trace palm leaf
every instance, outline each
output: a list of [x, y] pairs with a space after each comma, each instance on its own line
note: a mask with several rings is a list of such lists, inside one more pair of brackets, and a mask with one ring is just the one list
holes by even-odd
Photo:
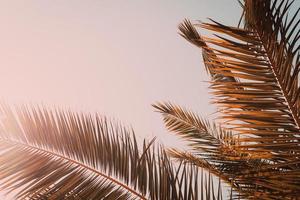
[[200, 117], [192, 112], [171, 103], [158, 103], [153, 105], [154, 108], [163, 115], [163, 119], [168, 130], [174, 132], [178, 134], [189, 141], [189, 145], [193, 147], [194, 150], [214, 154], [217, 156], [224, 153], [230, 149], [233, 144], [237, 141], [233, 138], [232, 133], [224, 130], [220, 127], [218, 127], [214, 124], [211, 124], [206, 120], [201, 119]]
[[[239, 142], [234, 145], [234, 150], [251, 155], [258, 155], [259, 163], [252, 169], [236, 172], [234, 182], [241, 186], [245, 196], [249, 198], [274, 199], [295, 198], [300, 195], [299, 156], [300, 145], [299, 138], [300, 134], [299, 123], [299, 102], [300, 91], [298, 82], [300, 62], [298, 38], [300, 34], [299, 25], [299, 7], [292, 16], [288, 16], [288, 10], [294, 5], [294, 1], [285, 0], [281, 1], [259, 0], [255, 1], [245, 0], [243, 5], [244, 13], [245, 28], [230, 27], [211, 20], [211, 23], [203, 23], [194, 25], [186, 21], [179, 27], [183, 36], [198, 47], [202, 48], [205, 66], [212, 75], [211, 87], [221, 114], [222, 121], [226, 126], [238, 134]], [[214, 37], [202, 37], [196, 30], [197, 26], [214, 32]]]
[[118, 124], [111, 122], [104, 117], [73, 113], [69, 111], [51, 110], [39, 107], [32, 108], [24, 107], [13, 109], [2, 104], [1, 108], [0, 145], [0, 189], [16, 193], [16, 199], [150, 199], [197, 199], [198, 191], [197, 185], [198, 177], [197, 172], [194, 167], [184, 164], [177, 166], [172, 165], [167, 155], [161, 148], [157, 149], [152, 145], [153, 141], [149, 143], [145, 142], [140, 149], [135, 139], [134, 132], [130, 131]]
[[[244, 191], [240, 184], [244, 184], [237, 179], [238, 175], [237, 172], [241, 172], [250, 171], [260, 165], [264, 167], [265, 163], [260, 161], [263, 156], [267, 160], [271, 155], [267, 153], [263, 155], [262, 153], [254, 154], [245, 153], [235, 148], [238, 144], [239, 140], [235, 139], [230, 131], [227, 131], [218, 126], [200, 118], [199, 116], [192, 112], [170, 103], [159, 103], [154, 105], [153, 106], [161, 113], [162, 113], [165, 124], [168, 130], [174, 132], [187, 140], [189, 146], [191, 146], [193, 151], [183, 152], [182, 150], [174, 149], [169, 149], [168, 152], [172, 157], [182, 162], [187, 162], [201, 168], [205, 169], [214, 175], [220, 178], [234, 189], [234, 190], [240, 192], [239, 197], [245, 197], [249, 195], [248, 191]], [[234, 193], [234, 196], [237, 197], [238, 193]], [[248, 184], [251, 184], [250, 179]]]

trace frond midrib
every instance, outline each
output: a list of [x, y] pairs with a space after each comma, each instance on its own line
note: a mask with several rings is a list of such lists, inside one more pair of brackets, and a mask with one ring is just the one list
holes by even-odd
[[283, 88], [283, 84], [278, 77], [280, 77], [279, 76], [274, 67], [275, 65], [272, 60], [270, 55], [269, 54], [269, 50], [268, 52], [265, 44], [261, 37], [261, 36], [257, 30], [255, 30], [255, 32], [257, 36], [262, 43], [261, 44], [264, 51], [266, 55], [266, 58], [268, 62], [276, 80], [279, 87], [286, 102], [289, 110], [293, 118], [297, 129], [300, 130], [300, 120], [297, 116], [296, 112], [293, 108], [292, 110], [292, 104], [288, 96], [286, 91]]
[[109, 180], [117, 185], [118, 185], [143, 200], [147, 200], [147, 198], [133, 189], [128, 186], [124, 183], [120, 181], [119, 180], [105, 174], [83, 163], [67, 157], [58, 153], [53, 152], [48, 150], [46, 150], [40, 147], [37, 147], [27, 143], [23, 143], [18, 141], [12, 141], [8, 139], [6, 139], [0, 138], [0, 141], [3, 141], [10, 144], [15, 145], [26, 147], [32, 149], [34, 149], [40, 152], [45, 152], [43, 153], [49, 154], [67, 161], [77, 165], [90, 171], [96, 174], [99, 174], [97, 175], [103, 177], [108, 180]]

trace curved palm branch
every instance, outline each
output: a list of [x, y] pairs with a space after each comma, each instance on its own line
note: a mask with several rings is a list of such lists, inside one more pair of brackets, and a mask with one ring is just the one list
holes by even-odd
[[205, 169], [214, 175], [220, 178], [232, 187], [236, 191], [247, 194], [247, 192], [242, 190], [239, 186], [240, 183], [236, 180], [237, 172], [246, 170], [248, 171], [264, 163], [259, 160], [263, 157], [266, 159], [270, 157], [270, 154], [252, 154], [246, 153], [235, 148], [238, 144], [239, 140], [233, 137], [232, 131], [227, 131], [221, 127], [219, 127], [215, 124], [210, 123], [206, 120], [204, 120], [194, 113], [171, 103], [159, 103], [154, 105], [153, 106], [161, 113], [162, 113], [165, 124], [168, 130], [176, 133], [188, 141], [188, 145], [192, 147], [192, 152], [186, 152], [176, 149], [169, 149], [168, 152], [172, 157], [182, 161], [188, 162], [198, 167]]
[[[202, 23], [193, 25], [187, 20], [179, 26], [182, 36], [189, 41], [202, 49], [203, 59], [207, 70], [212, 76], [211, 86], [215, 99], [215, 103], [219, 108], [223, 125], [236, 133], [231, 140], [238, 140], [231, 147], [240, 155], [246, 155], [250, 158], [256, 158], [251, 162], [247, 162], [247, 166], [243, 166], [243, 170], [229, 171], [229, 175], [221, 171], [221, 175], [227, 175], [241, 193], [239, 197], [258, 199], [290, 199], [300, 197], [300, 127], [300, 88], [298, 83], [300, 68], [300, 28], [299, 7], [291, 16], [287, 14], [290, 8], [296, 5], [294, 1], [284, 0], [280, 1], [274, 0], [245, 0], [242, 4], [244, 10], [243, 15], [246, 27], [240, 28], [227, 26], [212, 20], [211, 23]], [[197, 129], [188, 129], [184, 126], [198, 127], [200, 121], [193, 116], [185, 117], [191, 113], [179, 111], [175, 108], [166, 106], [158, 108], [163, 113], [167, 127], [180, 134], [190, 138], [208, 149], [213, 148], [214, 155], [217, 161], [208, 161], [206, 155], [199, 154], [201, 159], [206, 159], [210, 164], [214, 164], [214, 170], [221, 162], [223, 167], [234, 166], [234, 163], [222, 163], [222, 156], [226, 151], [222, 142], [218, 143], [218, 148], [215, 144], [216, 138], [204, 134], [194, 134]], [[215, 34], [210, 37], [202, 37], [195, 28], [199, 27], [211, 31]], [[182, 153], [181, 156], [191, 160], [195, 158]], [[237, 157], [238, 162], [244, 161], [243, 157]], [[170, 113], [181, 119], [175, 119]]]
[[163, 149], [158, 150], [152, 145], [153, 141], [149, 143], [144, 141], [142, 148], [138, 147], [133, 131], [129, 131], [121, 126], [97, 115], [86, 115], [56, 110], [48, 110], [40, 107], [32, 108], [25, 107], [13, 109], [2, 104], [1, 108], [0, 145], [0, 189], [17, 193], [17, 199], [198, 199], [198, 174], [193, 167], [185, 164], [178, 166], [173, 166]]

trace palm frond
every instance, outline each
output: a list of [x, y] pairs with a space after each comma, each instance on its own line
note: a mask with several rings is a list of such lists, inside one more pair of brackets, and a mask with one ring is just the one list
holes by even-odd
[[[203, 119], [194, 113], [177, 105], [170, 103], [158, 103], [153, 105], [154, 108], [163, 115], [163, 119], [168, 130], [174, 132], [182, 137], [188, 141], [188, 145], [190, 145], [195, 151], [207, 153], [207, 155], [213, 156], [219, 156], [219, 160], [222, 157], [226, 157], [230, 160], [255, 159], [263, 157], [266, 159], [270, 157], [270, 154], [267, 153], [263, 155], [261, 153], [255, 157], [256, 153], [249, 154], [234, 148], [241, 145], [239, 145], [240, 139], [234, 137], [234, 134], [230, 131], [223, 128], [222, 127]], [[243, 139], [240, 140], [245, 141]]]
[[[189, 141], [189, 145], [191, 145], [195, 150], [199, 150], [207, 152], [213, 151], [213, 149], [217, 149], [223, 147], [230, 148], [230, 146], [236, 142], [232, 136], [232, 132], [222, 130], [222, 128], [219, 128], [215, 125], [210, 124], [207, 120], [203, 120], [197, 115], [192, 112], [171, 103], [158, 103], [153, 105], [154, 108], [163, 115], [163, 119], [168, 130], [174, 132], [178, 134]], [[225, 151], [223, 150], [216, 153], [218, 154]]]
[[0, 144], [0, 188], [9, 192], [17, 192], [17, 199], [128, 199], [197, 199], [198, 192], [197, 187], [197, 172], [194, 167], [186, 165], [174, 166], [162, 148], [157, 149], [150, 143], [145, 142], [141, 148], [137, 143], [133, 131], [128, 130], [120, 125], [97, 115], [93, 116], [88, 114], [77, 114], [69, 111], [51, 110], [39, 107], [32, 108], [24, 107], [13, 109], [2, 104], [1, 109]]
[[[232, 178], [229, 177], [227, 173], [220, 168], [220, 166], [216, 166], [210, 163], [204, 158], [202, 158], [202, 157], [189, 152], [188, 151], [184, 152], [182, 150], [174, 149], [174, 148], [167, 151], [170, 156], [174, 158], [178, 161], [180, 162], [189, 163], [200, 168], [202, 175], [204, 171], [205, 172], [206, 172], [213, 178], [215, 178], [219, 180], [219, 185], [216, 187], [218, 195], [221, 199], [223, 195], [218, 194], [222, 192], [222, 188], [228, 188], [230, 189], [232, 194], [229, 196], [227, 196], [227, 199], [231, 199], [236, 198], [243, 197], [243, 195], [239, 195], [244, 191], [240, 191], [240, 189], [238, 185], [234, 182]], [[202, 193], [204, 189], [203, 186], [201, 187], [201, 191]], [[206, 186], [205, 190], [209, 191], [207, 187]], [[221, 180], [225, 182], [221, 183]], [[202, 183], [202, 185], [208, 185]], [[213, 182], [212, 180], [212, 184], [213, 186]], [[205, 169], [205, 171], [202, 170]]]
[[[204, 62], [214, 76], [234, 78], [234, 81], [224, 81], [224, 79], [213, 79], [211, 83], [216, 104], [218, 105], [224, 124], [235, 132], [239, 134], [239, 142], [233, 146], [237, 151], [249, 154], [262, 155], [258, 167], [252, 170], [239, 172], [235, 178], [249, 195], [247, 196], [264, 199], [273, 198], [294, 198], [300, 195], [299, 156], [300, 151], [299, 106], [300, 91], [298, 81], [300, 68], [299, 43], [300, 28], [299, 7], [291, 17], [287, 15], [289, 9], [294, 5], [294, 1], [285, 0], [281, 1], [261, 0], [254, 1], [245, 0], [243, 5], [244, 11], [245, 28], [230, 27], [211, 20], [211, 23], [203, 23], [195, 25], [183, 23], [187, 30], [195, 31], [197, 26], [215, 32], [214, 37], [201, 37], [202, 42], [196, 46], [203, 48]], [[191, 35], [188, 31], [181, 34]], [[264, 154], [270, 155], [267, 159]]]
[[193, 44], [200, 48], [202, 48], [202, 56], [205, 63], [207, 63], [205, 66], [206, 71], [211, 75], [214, 80], [217, 80], [227, 82], [233, 82], [237, 81], [234, 77], [230, 76], [225, 76], [220, 74], [216, 74], [212, 69], [215, 67], [209, 63], [209, 55], [216, 57], [216, 56], [213, 51], [210, 50], [206, 42], [198, 32], [196, 29], [189, 20], [185, 19], [184, 22], [179, 25], [178, 28], [180, 32], [179, 34], [188, 41]]
[[296, 11], [292, 16], [288, 16], [288, 10], [293, 6], [297, 6], [296, 1], [287, 0], [277, 1], [279, 0], [271, 1], [250, 1], [246, 0], [244, 8], [245, 12], [245, 25], [246, 29], [253, 32], [258, 37], [259, 37], [262, 43], [261, 47], [264, 51], [265, 57], [267, 58], [274, 75], [276, 77], [278, 86], [280, 86], [282, 94], [285, 98], [286, 102], [289, 107], [292, 118], [298, 129], [299, 129], [300, 121], [299, 94], [300, 92], [298, 80], [300, 63], [299, 61], [300, 57], [299, 53], [300, 51], [300, 45], [298, 41], [300, 37], [300, 17], [299, 13], [300, 9], [299, 5]]
[[[238, 145], [239, 141], [233, 137], [232, 133], [221, 128], [202, 119], [192, 112], [170, 103], [159, 103], [154, 105], [153, 105], [157, 110], [162, 113], [165, 124], [168, 130], [174, 132], [187, 140], [189, 145], [193, 148], [193, 152], [183, 152], [182, 150], [174, 149], [169, 149], [168, 152], [170, 156], [177, 159], [177, 160], [187, 162], [204, 169], [210, 172], [221, 179], [232, 187], [235, 191], [239, 191], [241, 193], [239, 197], [244, 197], [248, 195], [248, 193], [244, 191], [240, 184], [245, 184], [236, 178], [237, 176], [236, 172], [242, 172], [249, 171], [255, 168], [259, 165], [266, 165], [261, 160], [262, 156], [266, 159], [272, 156], [266, 152], [263, 156], [263, 153], [253, 154], [245, 153], [234, 148]], [[247, 184], [252, 185], [251, 180]], [[237, 192], [233, 195], [237, 198]]]

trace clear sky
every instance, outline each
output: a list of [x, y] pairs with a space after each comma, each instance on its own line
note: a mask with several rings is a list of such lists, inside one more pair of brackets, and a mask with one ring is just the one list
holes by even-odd
[[120, 0], [32, 0], [22, 1], [10, 0], [0, 2], [0, 99], [12, 104], [29, 103], [68, 108], [79, 111], [97, 112], [118, 119], [127, 125], [131, 125], [136, 130], [138, 138], [158, 136], [158, 140], [167, 145], [177, 144], [165, 130], [160, 115], [153, 112], [152, 103], [159, 101], [170, 101], [194, 110], [203, 116], [209, 115], [215, 109], [209, 104], [210, 98], [206, 82], [208, 78], [203, 67], [200, 50], [189, 44], [177, 34], [177, 25], [185, 18], [204, 21], [209, 17], [230, 25], [237, 25], [240, 14], [240, 8], [236, 0]]

